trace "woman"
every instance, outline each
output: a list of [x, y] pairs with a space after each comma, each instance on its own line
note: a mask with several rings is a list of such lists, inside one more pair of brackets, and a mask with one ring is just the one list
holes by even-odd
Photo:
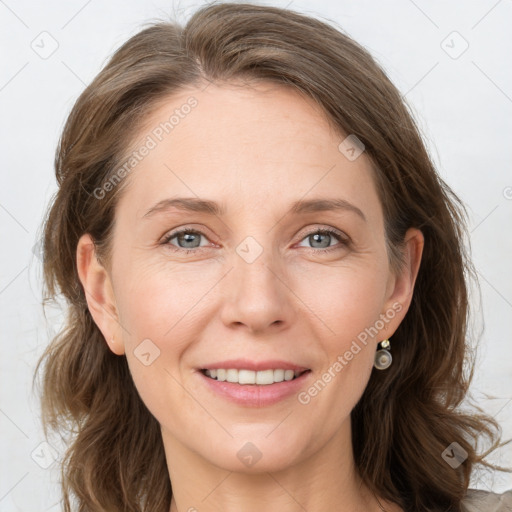
[[64, 128], [55, 160], [59, 188], [44, 225], [45, 280], [49, 299], [61, 291], [69, 304], [67, 324], [44, 354], [43, 409], [45, 427], [71, 434], [62, 472], [65, 511], [75, 499], [81, 511], [384, 511], [511, 510], [512, 490], [501, 495], [467, 489], [474, 467], [487, 464], [473, 442], [483, 434], [499, 447], [499, 425], [490, 417], [458, 411], [472, 377], [465, 373], [468, 302], [465, 275], [473, 270], [463, 247], [465, 231], [463, 205], [436, 173], [414, 122], [399, 93], [369, 54], [353, 40], [325, 23], [285, 9], [228, 3], [208, 6], [195, 13], [184, 28], [164, 22], [146, 28], [123, 45], [77, 101]]

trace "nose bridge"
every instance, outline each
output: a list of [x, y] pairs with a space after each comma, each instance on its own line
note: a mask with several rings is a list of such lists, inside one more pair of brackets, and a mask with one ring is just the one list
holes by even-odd
[[289, 314], [288, 308], [290, 305], [287, 299], [287, 288], [278, 276], [282, 273], [280, 262], [276, 255], [276, 251], [272, 244], [272, 235], [259, 230], [264, 234], [245, 237], [236, 247], [233, 255], [232, 268], [227, 282], [229, 290], [228, 296], [229, 298], [224, 306], [224, 322], [228, 324], [233, 323], [242, 323], [254, 330], [263, 330], [268, 326], [275, 323], [281, 323], [286, 320]]
[[247, 202], [239, 209], [231, 222], [230, 228], [235, 240], [239, 240], [234, 247], [235, 254], [235, 258], [234, 262], [237, 269], [249, 271], [253, 268], [259, 269], [260, 272], [264, 270], [268, 271], [267, 266], [273, 266], [278, 261], [273, 261], [276, 254], [274, 243], [280, 240], [275, 240], [276, 236], [276, 230], [272, 228], [273, 221], [269, 209], [265, 209], [261, 201], [257, 201], [247, 210]]
[[252, 295], [262, 293], [266, 294], [273, 293], [278, 287], [277, 279], [275, 274], [279, 271], [280, 264], [276, 256], [276, 252], [272, 245], [272, 235], [266, 235], [263, 241], [263, 235], [259, 235], [258, 239], [254, 236], [250, 235], [246, 237], [236, 246], [233, 264], [233, 281], [241, 287], [248, 287], [252, 291]]

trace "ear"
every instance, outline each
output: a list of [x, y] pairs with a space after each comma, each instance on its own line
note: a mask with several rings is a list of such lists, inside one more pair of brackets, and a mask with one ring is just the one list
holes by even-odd
[[413, 295], [414, 287], [420, 266], [424, 244], [424, 237], [421, 231], [415, 228], [410, 228], [406, 233], [404, 238], [403, 257], [403, 265], [397, 274], [391, 273], [387, 285], [386, 299], [382, 313], [393, 311], [395, 312], [393, 317], [386, 325], [382, 332], [382, 340], [391, 337], [401, 323], [409, 308]]
[[115, 354], [120, 355], [124, 354], [124, 347], [121, 334], [122, 329], [119, 321], [111, 279], [107, 271], [97, 259], [95, 246], [92, 237], [88, 234], [83, 234], [78, 243], [76, 255], [78, 275], [85, 292], [88, 308], [96, 324], [102, 333], [110, 348]]

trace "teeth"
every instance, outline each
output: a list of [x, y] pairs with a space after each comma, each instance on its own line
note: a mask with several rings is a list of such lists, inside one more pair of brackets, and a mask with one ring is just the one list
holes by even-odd
[[219, 381], [225, 381], [233, 383], [246, 384], [268, 385], [284, 381], [289, 381], [300, 375], [299, 371], [279, 369], [272, 370], [272, 369], [261, 371], [254, 371], [242, 369], [241, 370], [233, 369], [213, 369], [211, 370], [205, 370], [205, 374], [210, 377]]

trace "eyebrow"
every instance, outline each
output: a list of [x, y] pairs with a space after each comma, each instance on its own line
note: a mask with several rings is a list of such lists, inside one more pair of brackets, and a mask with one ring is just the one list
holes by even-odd
[[[160, 201], [152, 207], [144, 214], [143, 218], [148, 218], [158, 213], [174, 208], [185, 211], [204, 213], [217, 216], [223, 216], [226, 212], [225, 207], [214, 201], [196, 198], [168, 198]], [[364, 213], [356, 206], [344, 199], [318, 198], [319, 199], [301, 200], [292, 203], [288, 213], [301, 214], [325, 211], [351, 211], [366, 221]]]

